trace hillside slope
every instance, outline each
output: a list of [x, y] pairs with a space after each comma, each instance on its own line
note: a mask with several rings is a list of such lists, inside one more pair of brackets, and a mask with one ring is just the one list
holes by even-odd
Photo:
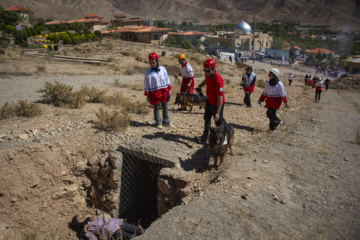
[[[124, 13], [130, 16], [137, 16], [145, 18], [164, 19], [172, 21], [195, 20], [205, 23], [214, 23], [229, 22], [236, 23], [242, 20], [252, 21], [253, 17], [253, 0], [225, 0], [221, 1], [213, 0], [179, 0], [175, 1], [163, 0], [102, 0], [96, 1], [74, 0], [47, 1], [43, 0], [3, 0], [2, 6], [6, 8], [16, 4], [30, 9], [39, 16], [46, 18], [50, 17], [61, 20], [78, 18], [90, 13], [95, 13], [109, 20], [117, 13]], [[333, 29], [360, 29], [360, 15], [358, 14], [360, 7], [360, 2], [356, 0], [346, 0], [342, 1], [330, 0], [262, 0], [256, 2], [257, 16], [258, 21], [283, 20], [292, 20], [299, 21], [304, 24], [312, 24], [331, 25]]]

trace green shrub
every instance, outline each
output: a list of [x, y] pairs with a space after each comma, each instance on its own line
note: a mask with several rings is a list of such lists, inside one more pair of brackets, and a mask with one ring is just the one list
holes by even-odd
[[96, 114], [96, 115], [98, 119], [94, 121], [95, 127], [101, 130], [106, 131], [125, 131], [130, 124], [130, 117], [126, 114], [122, 114], [119, 112], [115, 110], [111, 113], [106, 110], [102, 108]]

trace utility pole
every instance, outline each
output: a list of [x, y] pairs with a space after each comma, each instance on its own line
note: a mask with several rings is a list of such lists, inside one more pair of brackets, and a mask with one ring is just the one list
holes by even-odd
[[255, 54], [255, 24], [256, 8], [256, 0], [254, 0], [254, 17], [253, 32], [253, 55], [252, 53], [253, 62], [254, 64]]

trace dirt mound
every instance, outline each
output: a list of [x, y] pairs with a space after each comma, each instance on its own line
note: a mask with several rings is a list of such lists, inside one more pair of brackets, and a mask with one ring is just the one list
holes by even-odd
[[342, 74], [338, 79], [334, 80], [332, 85], [333, 85], [334, 88], [339, 89], [358, 90], [356, 91], [360, 90], [360, 75], [358, 75]]

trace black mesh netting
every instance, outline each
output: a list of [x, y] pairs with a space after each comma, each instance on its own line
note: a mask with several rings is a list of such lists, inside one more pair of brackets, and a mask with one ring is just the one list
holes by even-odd
[[163, 166], [160, 164], [154, 163], [140, 159], [127, 153], [123, 153], [123, 157], [121, 181], [119, 217], [126, 219], [127, 222], [136, 224], [140, 218], [142, 227], [148, 227], [158, 217], [157, 204], [157, 196], [158, 192], [157, 181], [160, 170]]

